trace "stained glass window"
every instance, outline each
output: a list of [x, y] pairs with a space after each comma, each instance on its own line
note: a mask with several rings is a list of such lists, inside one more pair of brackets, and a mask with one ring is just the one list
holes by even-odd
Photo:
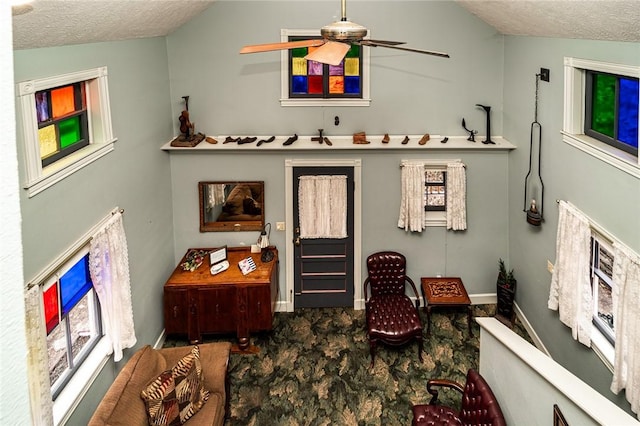
[[638, 119], [639, 97], [639, 84], [637, 78], [620, 76], [601, 72], [589, 71], [587, 75], [585, 111], [586, 111], [585, 124], [585, 134], [636, 156], [638, 155]]
[[443, 170], [425, 170], [425, 186], [425, 211], [446, 211], [446, 172]]
[[88, 353], [95, 345], [102, 335], [99, 303], [91, 281], [88, 264], [88, 251], [71, 260], [57, 271], [52, 282], [43, 287], [42, 296], [44, 311], [44, 319], [46, 324], [49, 371], [53, 397], [56, 398], [59, 393], [86, 357]]
[[[337, 66], [328, 65], [313, 61], [307, 61], [304, 57], [319, 47], [300, 48], [292, 49], [289, 52], [289, 98], [362, 98], [362, 48], [352, 44], [343, 61]], [[289, 37], [290, 41], [309, 39], [309, 37]]]
[[36, 115], [38, 122], [38, 134], [41, 160], [43, 168], [89, 144], [85, 87], [84, 83], [80, 82], [64, 86], [35, 92]]

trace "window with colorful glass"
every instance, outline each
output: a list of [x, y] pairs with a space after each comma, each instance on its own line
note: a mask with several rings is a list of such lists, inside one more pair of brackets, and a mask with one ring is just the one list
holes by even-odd
[[[344, 59], [338, 66], [334, 66], [313, 61], [306, 61], [305, 56], [319, 47], [308, 47], [289, 49], [289, 98], [363, 98], [362, 63], [362, 47], [352, 44]], [[289, 37], [290, 41], [309, 39], [309, 37]]]
[[44, 315], [46, 324], [49, 371], [53, 398], [55, 399], [73, 375], [102, 336], [101, 318], [98, 298], [93, 288], [89, 272], [89, 256], [87, 248], [60, 268], [42, 288]]
[[35, 92], [35, 102], [38, 125], [38, 138], [40, 150], [40, 156], [43, 168], [89, 144], [85, 86], [84, 82], [80, 82], [60, 87]]
[[425, 170], [425, 211], [446, 211], [446, 171], [442, 170]]
[[638, 157], [639, 82], [638, 78], [622, 76], [601, 72], [587, 71], [586, 78], [585, 121], [585, 134]]

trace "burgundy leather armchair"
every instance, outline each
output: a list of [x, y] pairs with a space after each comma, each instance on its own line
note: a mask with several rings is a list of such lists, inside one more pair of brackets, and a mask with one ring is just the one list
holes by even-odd
[[[398, 346], [414, 341], [419, 343], [418, 354], [422, 363], [423, 338], [423, 329], [419, 314], [420, 303], [416, 288], [411, 278], [406, 275], [406, 257], [398, 252], [385, 251], [372, 254], [367, 258], [368, 277], [364, 281], [364, 290], [367, 334], [369, 339], [371, 359], [371, 367], [374, 367], [376, 345], [380, 342], [390, 345]], [[410, 285], [416, 298], [415, 306], [405, 292], [406, 283]]]
[[[474, 426], [478, 425], [487, 426], [507, 426], [500, 407], [490, 387], [481, 375], [473, 369], [469, 369], [464, 387], [458, 383], [447, 379], [433, 379], [428, 381], [427, 390], [433, 397], [428, 405], [413, 405], [413, 425], [439, 425], [443, 426], [452, 425]], [[459, 411], [449, 407], [438, 404], [438, 387], [453, 388], [462, 394], [461, 407]]]

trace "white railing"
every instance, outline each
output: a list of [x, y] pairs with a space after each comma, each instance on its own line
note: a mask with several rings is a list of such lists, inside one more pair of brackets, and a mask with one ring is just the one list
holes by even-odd
[[518, 425], [552, 425], [554, 403], [557, 404], [569, 425], [614, 425], [618, 426], [629, 425], [639, 426], [639, 422], [542, 352], [506, 327], [493, 317], [475, 318], [481, 328], [480, 341], [480, 372], [491, 387], [502, 408], [507, 424]]

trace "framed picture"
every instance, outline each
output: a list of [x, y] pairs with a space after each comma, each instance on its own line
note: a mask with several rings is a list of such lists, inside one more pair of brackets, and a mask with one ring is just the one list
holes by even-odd
[[553, 409], [553, 426], [568, 426], [568, 424], [565, 419], [560, 409], [557, 404], [554, 404]]
[[213, 250], [210, 253], [210, 263], [212, 266], [220, 262], [227, 260], [227, 247], [226, 245], [221, 248]]

